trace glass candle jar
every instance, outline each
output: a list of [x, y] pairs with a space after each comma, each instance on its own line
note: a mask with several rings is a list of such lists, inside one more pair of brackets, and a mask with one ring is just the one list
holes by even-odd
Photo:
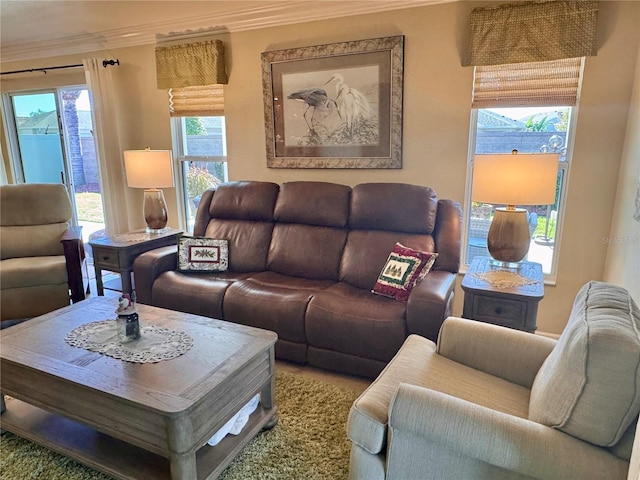
[[120, 342], [124, 343], [135, 340], [140, 338], [139, 316], [136, 312], [129, 314], [118, 315], [117, 320], [117, 332]]

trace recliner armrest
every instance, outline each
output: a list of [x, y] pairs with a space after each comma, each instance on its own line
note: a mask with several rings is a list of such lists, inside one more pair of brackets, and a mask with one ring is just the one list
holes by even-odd
[[71, 299], [73, 303], [86, 299], [85, 281], [82, 273], [85, 257], [85, 253], [82, 235], [82, 227], [68, 227], [63, 234], [60, 240], [64, 253], [67, 272], [68, 282], [71, 293]]
[[528, 388], [531, 388], [538, 371], [557, 342], [552, 339], [525, 332], [472, 320], [454, 317], [449, 317], [443, 323], [437, 342], [437, 353], [454, 361]]
[[170, 245], [145, 252], [137, 257], [134, 261], [133, 270], [137, 300], [139, 303], [152, 304], [152, 286], [156, 279], [164, 272], [177, 269], [177, 245]]
[[[401, 478], [393, 470], [405, 468], [406, 459], [411, 457], [412, 449], [421, 448], [414, 445], [416, 436], [428, 442], [453, 451], [453, 456], [461, 455], [528, 476], [547, 479], [625, 479], [629, 463], [610, 454], [604, 449], [578, 439], [555, 429], [521, 418], [490, 409], [440, 392], [409, 384], [401, 384], [390, 406], [389, 421], [390, 437], [387, 450], [387, 469], [389, 478]], [[447, 478], [455, 478], [456, 463], [433, 466], [433, 472], [452, 472]], [[414, 455], [419, 456], [421, 451], [416, 450]]]

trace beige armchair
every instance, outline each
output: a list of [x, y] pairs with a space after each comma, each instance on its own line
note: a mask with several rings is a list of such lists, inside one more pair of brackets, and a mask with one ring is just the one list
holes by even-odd
[[0, 310], [2, 326], [6, 326], [12, 320], [34, 317], [65, 306], [85, 298], [85, 284], [82, 273], [84, 250], [79, 228], [75, 229], [68, 227], [72, 216], [72, 207], [65, 187], [61, 184], [0, 185]]
[[588, 282], [577, 295], [567, 327], [557, 342], [549, 338], [465, 319], [449, 317], [443, 324], [437, 344], [418, 336], [411, 336], [377, 379], [354, 403], [348, 421], [348, 435], [352, 442], [350, 479], [454, 480], [471, 479], [588, 479], [625, 480], [630, 472], [629, 464], [640, 405], [640, 311], [625, 289], [600, 282]]

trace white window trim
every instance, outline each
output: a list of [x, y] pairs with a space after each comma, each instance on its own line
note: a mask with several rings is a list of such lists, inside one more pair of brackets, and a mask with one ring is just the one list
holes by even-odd
[[179, 153], [184, 152], [184, 148], [186, 143], [186, 132], [183, 133], [181, 117], [170, 117], [174, 165], [174, 178], [179, 179], [176, 182], [176, 188], [177, 206], [179, 213], [178, 223], [180, 229], [186, 232], [188, 231], [188, 223], [186, 217], [186, 209], [185, 200], [186, 194], [184, 190], [183, 163], [188, 161], [199, 162], [223, 162], [225, 171], [225, 177], [228, 178], [228, 169], [226, 151], [226, 140], [223, 144], [223, 148], [224, 156], [196, 156], [182, 155]]

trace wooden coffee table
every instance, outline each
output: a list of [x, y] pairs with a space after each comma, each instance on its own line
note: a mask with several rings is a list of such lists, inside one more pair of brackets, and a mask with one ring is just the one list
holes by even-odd
[[[115, 318], [116, 298], [97, 297], [81, 302], [1, 331], [0, 386], [2, 393], [11, 396], [2, 405], [1, 428], [68, 456], [118, 479], [154, 480], [165, 479], [207, 479], [217, 477], [243, 447], [263, 428], [269, 428], [276, 424], [274, 346], [277, 336], [272, 332], [193, 315], [138, 304], [141, 322], [187, 332], [195, 342], [188, 352], [172, 360], [142, 364], [131, 363], [68, 345], [64, 339], [67, 333], [83, 323]], [[262, 395], [260, 404], [238, 437], [230, 435], [214, 447], [206, 445], [207, 440], [259, 391]]]

